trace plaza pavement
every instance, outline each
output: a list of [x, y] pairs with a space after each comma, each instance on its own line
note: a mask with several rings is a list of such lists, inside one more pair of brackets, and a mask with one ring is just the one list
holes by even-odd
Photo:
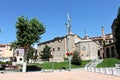
[[101, 74], [93, 72], [83, 71], [85, 70], [79, 70], [65, 71], [64, 70], [62, 71], [47, 72], [38, 71], [40, 72], [29, 72], [25, 73], [19, 72], [7, 72], [4, 74], [0, 73], [0, 80], [120, 80], [120, 76], [115, 76], [111, 75]]

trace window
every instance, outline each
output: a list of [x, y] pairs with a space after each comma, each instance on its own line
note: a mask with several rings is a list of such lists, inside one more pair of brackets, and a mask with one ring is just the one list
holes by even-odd
[[58, 47], [58, 51], [60, 51], [60, 47]]
[[84, 54], [80, 55], [83, 56], [83, 55]]
[[107, 43], [108, 43], [107, 39], [106, 42]]
[[111, 39], [109, 42], [110, 43], [112, 43]]
[[83, 46], [82, 50], [86, 50], [86, 48], [87, 47]]
[[15, 57], [13, 57], [13, 62], [17, 62], [17, 58]]
[[22, 61], [22, 58], [18, 59], [21, 61]]
[[55, 48], [53, 48], [53, 51], [55, 51]]

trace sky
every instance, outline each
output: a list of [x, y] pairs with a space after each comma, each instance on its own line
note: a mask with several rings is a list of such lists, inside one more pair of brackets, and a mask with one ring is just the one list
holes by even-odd
[[85, 29], [87, 34], [87, 35], [91, 37], [97, 36], [101, 36], [101, 27], [104, 26], [105, 32], [107, 34], [112, 32], [111, 27], [113, 20], [117, 17], [118, 9], [120, 6], [120, 0], [1, 0], [0, 3], [0, 26], [1, 30], [0, 37], [0, 44], [8, 44], [16, 40], [16, 30], [15, 25], [17, 21], [18, 17], [22, 16], [27, 17], [29, 18], [27, 19], [31, 19], [35, 17], [42, 23], [43, 23], [46, 28], [46, 34], [45, 32], [42, 36], [41, 34], [41, 38], [40, 42], [44, 42], [52, 39], [56, 37], [58, 37], [65, 36], [67, 33], [67, 29], [65, 24], [67, 21], [67, 13], [69, 12], [72, 20], [71, 23], [71, 29], [73, 33], [79, 35], [82, 39], [85, 35]]

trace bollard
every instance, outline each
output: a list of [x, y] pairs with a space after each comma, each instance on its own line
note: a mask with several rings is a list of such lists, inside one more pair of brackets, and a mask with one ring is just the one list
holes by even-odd
[[105, 73], [108, 74], [109, 74], [109, 72], [108, 68], [105, 68]]
[[26, 72], [26, 68], [27, 70], [26, 66], [27, 68], [26, 63], [27, 62], [24, 62], [23, 65], [22, 72]]
[[113, 75], [117, 75], [116, 70], [114, 67], [113, 71]]

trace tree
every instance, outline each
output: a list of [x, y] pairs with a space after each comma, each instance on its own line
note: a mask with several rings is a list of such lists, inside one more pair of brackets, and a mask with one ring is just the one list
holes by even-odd
[[12, 49], [14, 50], [19, 47], [17, 46], [17, 44], [18, 46], [17, 41], [13, 41], [15, 42], [11, 42], [10, 49], [11, 51]]
[[118, 58], [120, 59], [120, 9], [119, 7], [117, 18], [115, 20], [115, 27], [116, 25], [115, 32], [115, 37], [116, 41], [115, 42], [116, 50], [118, 54]]
[[34, 53], [36, 53], [36, 50], [31, 46], [30, 46], [27, 57], [27, 61], [28, 63], [29, 59], [34, 59], [33, 56], [34, 58]]
[[79, 57], [79, 53], [76, 51], [75, 50], [72, 58], [71, 63], [75, 65], [81, 65], [81, 58]]
[[40, 52], [43, 53], [41, 55], [41, 59], [44, 61], [48, 61], [49, 63], [49, 58], [51, 58], [51, 49], [50, 51], [51, 48], [49, 46], [45, 45], [46, 46], [42, 49], [44, 50]]
[[35, 43], [39, 42], [40, 37], [44, 32], [45, 34], [45, 26], [35, 18], [33, 18], [30, 20], [27, 19], [29, 18], [24, 18], [24, 16], [20, 16], [22, 17], [18, 17], [18, 21], [16, 23], [16, 31], [17, 39], [16, 43], [18, 47], [23, 47], [25, 50], [24, 60], [26, 61], [28, 52], [30, 47], [33, 43]]
[[45, 34], [45, 26], [35, 18], [33, 18], [30, 20], [27, 19], [29, 18], [24, 18], [24, 16], [20, 16], [22, 17], [18, 17], [18, 21], [16, 23], [16, 32], [17, 38], [16, 43], [19, 48], [21, 47], [24, 48], [25, 53], [24, 56], [24, 61], [25, 63], [23, 63], [23, 72], [26, 72], [26, 63], [28, 53], [30, 49], [30, 46], [34, 43], [35, 43], [39, 42], [40, 37], [44, 32]]

